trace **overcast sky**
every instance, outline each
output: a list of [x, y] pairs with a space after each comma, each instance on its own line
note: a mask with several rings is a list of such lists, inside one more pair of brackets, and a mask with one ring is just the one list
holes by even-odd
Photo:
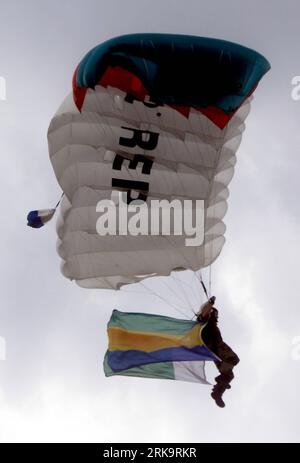
[[[1, 277], [0, 334], [6, 341], [6, 361], [0, 361], [0, 442], [84, 441], [110, 442], [299, 442], [299, 404], [300, 361], [292, 357], [292, 342], [300, 333], [299, 282], [299, 193], [300, 102], [291, 99], [291, 78], [300, 74], [300, 3], [296, 0], [233, 1], [173, 0], [84, 0], [2, 1], [0, 13], [0, 75], [6, 79], [7, 101], [0, 101], [1, 253]], [[107, 345], [106, 324], [113, 309], [144, 311], [177, 316], [168, 305], [153, 296], [81, 289], [60, 274], [56, 243], [55, 220], [42, 230], [26, 228], [26, 214], [30, 209], [54, 207], [61, 193], [49, 161], [46, 134], [50, 120], [65, 96], [70, 92], [72, 74], [79, 61], [90, 48], [113, 36], [129, 33], [153, 32], [190, 34], [227, 39], [255, 49], [267, 57], [272, 67], [257, 89], [241, 146], [235, 176], [231, 184], [225, 248], [213, 269], [213, 288], [220, 311], [220, 325], [225, 339], [241, 358], [231, 390], [225, 393], [226, 409], [218, 409], [211, 399], [209, 387], [189, 383], [117, 377], [105, 379], [102, 369], [102, 361]], [[211, 365], [207, 373], [212, 380], [215, 371]]]

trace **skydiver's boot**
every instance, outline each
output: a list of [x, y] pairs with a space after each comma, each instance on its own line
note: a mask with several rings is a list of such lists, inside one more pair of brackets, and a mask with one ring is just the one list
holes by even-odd
[[226, 388], [227, 387], [225, 387], [219, 383], [217, 383], [213, 388], [211, 395], [211, 396], [215, 401], [217, 406], [221, 407], [219, 408], [224, 408], [225, 406], [225, 404], [222, 398], [222, 396]]

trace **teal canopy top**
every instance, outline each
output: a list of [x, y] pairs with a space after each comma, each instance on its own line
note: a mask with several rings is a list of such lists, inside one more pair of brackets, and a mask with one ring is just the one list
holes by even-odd
[[152, 100], [157, 103], [198, 108], [214, 107], [227, 113], [233, 113], [253, 91], [262, 77], [270, 68], [269, 62], [260, 54], [253, 50], [240, 45], [223, 40], [184, 35], [141, 33], [121, 36], [111, 39], [95, 47], [83, 58], [74, 75], [74, 84], [77, 89], [84, 88], [95, 88], [108, 67], [120, 67], [130, 72], [139, 78], [148, 92]]

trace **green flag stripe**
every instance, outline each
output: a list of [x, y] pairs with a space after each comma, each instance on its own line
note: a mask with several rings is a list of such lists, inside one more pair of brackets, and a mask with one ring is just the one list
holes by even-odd
[[157, 315], [140, 313], [121, 312], [117, 310], [114, 310], [107, 327], [119, 327], [130, 331], [155, 332], [160, 332], [172, 335], [184, 335], [194, 327], [196, 323], [195, 321], [178, 319], [172, 318], [170, 317]]

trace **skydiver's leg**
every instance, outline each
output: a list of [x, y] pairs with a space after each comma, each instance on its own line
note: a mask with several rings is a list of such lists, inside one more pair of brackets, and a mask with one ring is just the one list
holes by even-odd
[[222, 396], [226, 389], [230, 389], [230, 383], [234, 377], [233, 371], [234, 366], [239, 363], [239, 358], [227, 344], [223, 343], [218, 346], [217, 354], [221, 360], [216, 362], [215, 363], [220, 373], [215, 379], [216, 380], [216, 384], [213, 389], [212, 396], [216, 402], [218, 406], [222, 407], [226, 406], [222, 399]]
[[223, 343], [223, 345], [219, 347], [217, 354], [221, 360], [216, 362], [215, 363], [220, 373], [215, 379], [217, 383], [224, 384], [226, 387], [228, 390], [230, 387], [229, 383], [233, 380], [234, 376], [233, 372], [233, 368], [239, 363], [239, 358], [234, 352], [227, 344]]

